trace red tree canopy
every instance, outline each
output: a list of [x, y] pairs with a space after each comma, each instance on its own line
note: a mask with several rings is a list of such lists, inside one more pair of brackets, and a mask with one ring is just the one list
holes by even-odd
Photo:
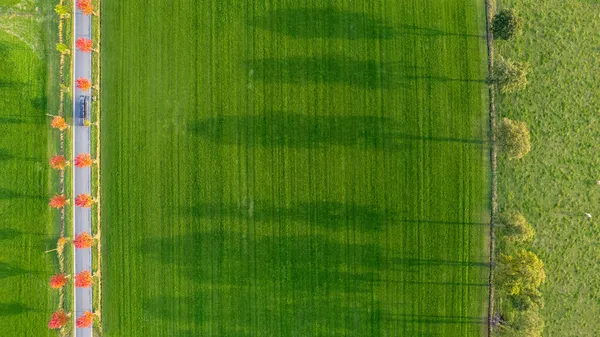
[[90, 248], [93, 244], [94, 240], [92, 236], [88, 233], [86, 232], [80, 233], [82, 234], [77, 235], [73, 242], [76, 248], [81, 249]]
[[68, 199], [63, 195], [56, 195], [50, 200], [49, 205], [50, 207], [55, 208], [61, 208], [65, 206], [68, 202]]
[[82, 10], [92, 5], [91, 0], [77, 0], [76, 4], [77, 8]]
[[87, 328], [92, 326], [95, 316], [92, 312], [86, 311], [83, 315], [77, 318], [76, 323], [77, 328]]
[[75, 205], [79, 207], [89, 208], [90, 207], [94, 204], [94, 201], [91, 195], [87, 194], [80, 194], [76, 196], [75, 201]]
[[81, 37], [76, 40], [76, 48], [83, 52], [91, 52], [93, 48], [93, 43], [91, 39]]
[[63, 287], [66, 283], [68, 278], [67, 277], [65, 274], [58, 274], [51, 277], [50, 282], [50, 286], [54, 289], [59, 289]]
[[61, 131], [63, 131], [69, 127], [63, 117], [57, 116], [55, 117], [54, 117], [51, 123], [51, 125], [53, 128], [58, 129]]
[[85, 15], [92, 15], [94, 12], [94, 6], [91, 4], [82, 9], [82, 13]]
[[93, 161], [90, 154], [86, 153], [87, 154], [79, 154], [74, 160], [75, 166], [79, 168], [83, 168], [92, 166], [93, 162]]
[[93, 281], [91, 273], [89, 270], [86, 270], [81, 272], [75, 276], [75, 286], [81, 288], [90, 288], [93, 283]]
[[77, 88], [78, 88], [84, 91], [88, 91], [91, 87], [91, 83], [89, 79], [83, 77], [79, 77], [78, 79], [77, 77], [76, 84]]
[[50, 164], [53, 169], [60, 170], [64, 170], [68, 163], [63, 155], [56, 155], [50, 159]]
[[60, 311], [55, 312], [51, 317], [48, 324], [49, 329], [59, 329], [66, 325], [69, 319], [68, 315], [62, 310], [58, 310]]

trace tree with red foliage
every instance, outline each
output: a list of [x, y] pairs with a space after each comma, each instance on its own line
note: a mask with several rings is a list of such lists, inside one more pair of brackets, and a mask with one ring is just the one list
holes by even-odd
[[93, 245], [94, 241], [94, 239], [89, 233], [85, 232], [83, 232], [76, 236], [74, 240], [73, 241], [74, 246], [79, 249], [84, 249], [89, 248]]
[[84, 15], [90, 15], [95, 14], [94, 11], [94, 7], [90, 0], [77, 0], [76, 7], [81, 10]]
[[93, 43], [91, 39], [81, 37], [76, 40], [76, 48], [83, 52], [88, 52], [95, 51], [93, 48]]
[[50, 200], [49, 205], [50, 207], [59, 209], [60, 208], [64, 207], [70, 201], [63, 195], [56, 195]]
[[77, 88], [81, 89], [83, 91], [88, 91], [91, 87], [92, 86], [90, 80], [86, 78], [82, 77], [78, 77], [80, 78], [77, 78], [76, 83]]
[[51, 124], [52, 127], [61, 131], [63, 131], [69, 127], [64, 118], [60, 116], [55, 116], [52, 121]]
[[63, 327], [68, 323], [69, 317], [70, 315], [66, 314], [63, 310], [58, 310], [60, 311], [55, 312], [51, 317], [48, 324], [49, 329], [59, 329]]
[[53, 169], [58, 170], [64, 170], [68, 164], [68, 161], [66, 161], [65, 157], [61, 155], [56, 155], [50, 159], [50, 165]]
[[69, 277], [64, 274], [58, 274], [53, 276], [52, 276], [50, 280], [50, 286], [54, 289], [59, 289], [63, 287], [66, 283]]
[[87, 208], [91, 207], [94, 203], [95, 202], [92, 196], [88, 194], [83, 193], [76, 196], [75, 201], [75, 205], [79, 207]]
[[87, 311], [83, 313], [83, 315], [77, 318], [76, 323], [77, 328], [88, 328], [92, 326], [95, 317], [94, 313], [90, 312], [91, 311]]
[[76, 167], [81, 168], [89, 167], [93, 165], [94, 164], [94, 160], [92, 160], [91, 156], [88, 152], [84, 154], [79, 154], [79, 155], [75, 157], [74, 162]]
[[86, 270], [79, 273], [75, 276], [75, 286], [79, 288], [90, 288], [93, 283], [93, 279], [90, 270]]

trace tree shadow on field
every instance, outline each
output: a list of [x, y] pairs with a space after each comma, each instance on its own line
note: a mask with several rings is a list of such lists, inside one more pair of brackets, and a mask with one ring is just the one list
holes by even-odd
[[390, 39], [394, 37], [394, 31], [393, 27], [379, 20], [374, 19], [363, 13], [343, 11], [331, 7], [327, 8], [305, 8], [283, 9], [270, 11], [265, 15], [248, 20], [248, 25], [269, 30], [297, 38], [336, 38], [353, 40], [360, 39]]
[[430, 315], [408, 314], [386, 314], [387, 318], [396, 321], [409, 323], [428, 324], [479, 324], [483, 325], [487, 324], [487, 317], [481, 316], [471, 316], [449, 315]]
[[10, 160], [14, 158], [16, 158], [6, 149], [1, 149], [0, 147], [0, 161]]
[[345, 39], [349, 40], [368, 39], [384, 40], [407, 35], [430, 37], [437, 37], [452, 36], [485, 38], [484, 35], [445, 32], [440, 29], [401, 24], [392, 24], [373, 18], [365, 13], [344, 11], [331, 7], [325, 8], [292, 8], [273, 10], [264, 15], [248, 20], [248, 25], [253, 27], [260, 28], [297, 38], [312, 38]]
[[33, 310], [20, 303], [15, 302], [11, 302], [9, 303], [0, 303], [0, 317], [4, 317], [9, 316], [18, 315], [23, 313], [32, 311]]
[[302, 203], [287, 207], [276, 207], [266, 202], [252, 202], [248, 204], [206, 203], [199, 204], [192, 208], [183, 211], [197, 219], [208, 218], [236, 217], [235, 218], [260, 222], [278, 222], [282, 223], [287, 221], [302, 222], [305, 227], [313, 225], [329, 229], [357, 229], [363, 231], [378, 231], [396, 216], [395, 212], [390, 210], [384, 210], [379, 207], [358, 205], [350, 203], [328, 202], [319, 202]]
[[417, 219], [404, 219], [396, 221], [407, 225], [411, 224], [414, 225], [439, 225], [458, 226], [456, 227], [463, 226], [478, 226], [485, 227], [490, 226], [490, 223], [480, 222], [457, 221], [439, 220]]
[[46, 96], [43, 96], [39, 97], [31, 99], [31, 106], [35, 109], [41, 111], [46, 111], [47, 103], [47, 98]]
[[27, 271], [23, 269], [9, 264], [4, 262], [0, 262], [0, 279], [2, 279], [14, 276], [25, 274]]
[[446, 137], [411, 135], [403, 131], [404, 127], [399, 123], [387, 118], [365, 116], [361, 117], [345, 116], [347, 117], [313, 116], [274, 111], [263, 115], [249, 116], [224, 116], [200, 119], [190, 122], [187, 129], [192, 133], [218, 144], [272, 147], [324, 148], [332, 145], [347, 146], [355, 146], [393, 151], [405, 150], [419, 142], [436, 143], [447, 143], [470, 144], [487, 147], [488, 141], [484, 140], [455, 137]]
[[[319, 235], [309, 236], [264, 236], [253, 238], [245, 234], [231, 233], [224, 230], [213, 230], [174, 238], [145, 239], [141, 249], [142, 253], [167, 265], [175, 265], [194, 281], [214, 280], [212, 282], [241, 286], [246, 286], [251, 282], [265, 283], [281, 282], [281, 288], [292, 287], [300, 291], [308, 291], [325, 287], [336, 291], [349, 292], [370, 289], [372, 282], [379, 267], [382, 253], [378, 244], [368, 244], [340, 243]], [[167, 248], [174, 246], [179, 247], [177, 252]]]
[[22, 119], [19, 118], [5, 117], [0, 116], [0, 125], [17, 124], [22, 124], [24, 123]]
[[3, 240], [10, 240], [15, 238], [23, 234], [22, 232], [11, 228], [1, 228], [0, 231], [0, 241]]
[[390, 258], [385, 261], [386, 263], [385, 268], [392, 270], [410, 271], [415, 272], [425, 268], [435, 268], [440, 270], [440, 272], [444, 269], [467, 268], [489, 268], [490, 264], [489, 261], [464, 261], [452, 260], [430, 259], [408, 258]]
[[268, 83], [304, 84], [311, 83], [340, 84], [367, 89], [394, 89], [402, 87], [409, 88], [409, 83], [402, 77], [409, 76], [415, 76], [415, 66], [403, 64], [399, 62], [383, 62], [354, 60], [348, 57], [326, 56], [322, 57], [304, 57], [270, 58], [255, 60], [247, 60], [246, 66], [251, 78], [255, 78]]
[[2, 188], [0, 188], [0, 200], [13, 199], [43, 199], [43, 196], [39, 195], [31, 195], [19, 193], [8, 189]]

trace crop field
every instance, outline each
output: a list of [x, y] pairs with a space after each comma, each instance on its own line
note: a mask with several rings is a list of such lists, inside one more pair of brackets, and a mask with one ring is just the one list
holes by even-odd
[[23, 19], [16, 16], [4, 17], [5, 10], [10, 11], [9, 7], [1, 7], [13, 2], [0, 2], [2, 28], [0, 32], [0, 215], [2, 221], [0, 228], [0, 323], [2, 335], [19, 337], [32, 336], [56, 336], [53, 332], [48, 332], [47, 321], [58, 297], [52, 296], [48, 287], [48, 281], [54, 267], [50, 258], [44, 254], [58, 228], [53, 227], [52, 216], [47, 207], [51, 174], [48, 168], [48, 154], [53, 146], [48, 140], [47, 108], [55, 103], [47, 97], [47, 70], [54, 58], [45, 56], [43, 50], [32, 48], [32, 40], [22, 40], [18, 30], [4, 31], [4, 25], [11, 25], [13, 21], [26, 25], [28, 31], [37, 33], [41, 41], [43, 21], [34, 21], [29, 18]]
[[472, 0], [384, 1], [359, 0], [297, 1], [128, 0], [102, 2], [102, 119], [103, 327], [106, 337], [211, 336], [421, 336], [434, 337], [481, 336], [487, 328], [489, 191], [490, 187], [484, 2]]
[[[545, 336], [597, 336], [600, 329], [600, 288], [597, 281], [600, 270], [597, 260], [600, 250], [598, 243], [600, 208], [600, 188], [596, 183], [599, 178], [598, 134], [600, 97], [596, 93], [600, 75], [596, 70], [600, 39], [597, 33], [600, 27], [597, 17], [600, 7], [597, 1], [559, 0], [538, 1], [530, 0], [503, 0], [498, 2], [498, 8], [515, 8], [525, 20], [524, 34], [507, 43], [499, 43], [497, 50], [502, 57], [529, 62], [532, 67], [528, 88], [517, 94], [500, 97], [497, 101], [499, 116], [525, 121], [530, 126], [532, 135], [532, 152], [521, 161], [500, 160], [498, 175], [501, 209], [523, 212], [537, 231], [533, 249], [545, 263], [547, 281], [542, 290], [546, 302], [543, 312], [546, 323]], [[587, 212], [593, 215], [591, 222], [583, 214]]]

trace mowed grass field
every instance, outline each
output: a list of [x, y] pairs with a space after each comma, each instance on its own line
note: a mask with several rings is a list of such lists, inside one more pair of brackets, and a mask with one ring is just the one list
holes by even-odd
[[[531, 63], [532, 69], [527, 89], [517, 94], [500, 97], [497, 101], [499, 116], [526, 121], [531, 128], [533, 148], [530, 154], [521, 161], [500, 161], [498, 175], [501, 210], [522, 211], [537, 231], [533, 249], [544, 262], [548, 278], [542, 290], [546, 303], [543, 313], [546, 323], [546, 336], [597, 336], [600, 329], [600, 288], [597, 281], [600, 270], [596, 257], [600, 255], [600, 247], [596, 241], [600, 232], [600, 189], [595, 182], [599, 179], [598, 135], [600, 98], [596, 92], [600, 76], [596, 69], [600, 41], [598, 16], [600, 5], [593, 1], [561, 0], [536, 1], [530, 0], [503, 0], [498, 2], [498, 8], [516, 8], [525, 21], [523, 35], [508, 43], [498, 43], [497, 52], [504, 57]], [[586, 211], [594, 217], [591, 222], [585, 216]]]
[[133, 0], [102, 2], [102, 106], [103, 324], [105, 336], [412, 336], [480, 336], [487, 328], [489, 194], [490, 190], [484, 2], [472, 0], [385, 1], [286, 1]]
[[[47, 331], [47, 322], [58, 301], [58, 295], [53, 296], [47, 282], [55, 269], [54, 260], [43, 252], [56, 243], [58, 228], [47, 205], [50, 192], [51, 173], [48, 167], [48, 154], [54, 146], [49, 141], [49, 129], [46, 108], [59, 100], [48, 100], [47, 78], [50, 65], [57, 60], [45, 54], [43, 47], [27, 39], [23, 40], [19, 29], [6, 32], [3, 27], [0, 31], [0, 214], [1, 221], [0, 228], [0, 317], [1, 335], [18, 337], [39, 336], [55, 336], [56, 333]], [[36, 32], [41, 42], [43, 34], [41, 29], [48, 23], [26, 15], [8, 18], [8, 14], [2, 13], [2, 27], [9, 26], [20, 27], [29, 32]], [[8, 10], [4, 5], [12, 4], [11, 0], [0, 2], [0, 10]], [[20, 11], [33, 11], [33, 4]], [[32, 49], [32, 45], [38, 46], [42, 49]]]

